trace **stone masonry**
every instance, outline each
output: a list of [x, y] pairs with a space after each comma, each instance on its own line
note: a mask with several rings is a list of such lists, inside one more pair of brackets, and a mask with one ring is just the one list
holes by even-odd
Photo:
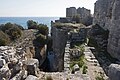
[[93, 24], [97, 24], [100, 25], [103, 29], [108, 30], [109, 30], [109, 36], [108, 41], [107, 50], [110, 54], [111, 56], [119, 60], [120, 60], [120, 50], [119, 52], [120, 46], [120, 35], [119, 37], [120, 31], [119, 32], [120, 26], [120, 11], [119, 13], [120, 5], [120, 1], [118, 0], [98, 0], [95, 4], [95, 10], [94, 15]]
[[[75, 7], [66, 8], [66, 16], [67, 18], [66, 19], [68, 19], [68, 18], [74, 18], [75, 16], [78, 16], [79, 20], [79, 22], [88, 25], [92, 24], [92, 16], [91, 16], [91, 11], [90, 10], [83, 7], [82, 8], [79, 7], [77, 10]], [[64, 21], [66, 22], [64, 18]], [[74, 20], [73, 20], [74, 23]], [[72, 22], [72, 21], [69, 21]], [[72, 19], [71, 20], [72, 20]]]
[[53, 26], [52, 28], [52, 32], [53, 46], [53, 51], [55, 54], [55, 58], [56, 64], [55, 62], [56, 70], [54, 71], [62, 71], [64, 68], [64, 55], [65, 49], [64, 49], [66, 45], [67, 39], [67, 31], [63, 29], [57, 29], [57, 28]]

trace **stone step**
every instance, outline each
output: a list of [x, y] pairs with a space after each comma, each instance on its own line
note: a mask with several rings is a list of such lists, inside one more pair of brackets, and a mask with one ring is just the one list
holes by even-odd
[[64, 68], [64, 71], [70, 71], [70, 69], [68, 68]]
[[66, 55], [63, 57], [70, 58], [70, 55]]
[[70, 62], [70, 59], [68, 58], [64, 59], [65, 62], [69, 62], [68, 61]]
[[71, 66], [68, 64], [64, 64], [64, 68], [65, 67], [69, 68]]

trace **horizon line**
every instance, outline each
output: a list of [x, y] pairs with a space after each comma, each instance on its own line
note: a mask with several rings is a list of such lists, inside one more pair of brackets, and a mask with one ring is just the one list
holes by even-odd
[[1, 17], [67, 17], [65, 16], [0, 16]]

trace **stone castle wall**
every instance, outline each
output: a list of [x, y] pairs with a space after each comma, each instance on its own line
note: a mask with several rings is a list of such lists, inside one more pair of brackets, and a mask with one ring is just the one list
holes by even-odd
[[98, 0], [97, 2], [96, 0], [94, 14], [93, 24], [97, 24], [101, 26], [102, 28], [106, 30], [106, 29], [109, 30], [109, 36], [108, 41], [107, 50], [110, 54], [111, 56], [119, 60], [120, 60], [120, 50], [119, 52], [120, 46], [120, 35], [119, 37], [120, 31], [119, 32], [120, 26], [120, 10], [119, 12], [120, 6], [120, 1], [118, 0]]
[[52, 49], [53, 47], [53, 51], [55, 55], [55, 59], [54, 60], [56, 61], [54, 65], [55, 67], [55, 71], [62, 71], [64, 68], [64, 56], [65, 48], [67, 40], [67, 31], [62, 29], [58, 29], [57, 27], [52, 26], [52, 32], [51, 30], [52, 33], [53, 45]]
[[[83, 7], [81, 9], [80, 6], [77, 10], [75, 7], [69, 7], [71, 8], [66, 8], [66, 17], [69, 18], [73, 18], [77, 16], [79, 18], [79, 22], [87, 25], [92, 24], [92, 20], [91, 11], [90, 10]], [[74, 20], [73, 19], [73, 21], [74, 21]]]

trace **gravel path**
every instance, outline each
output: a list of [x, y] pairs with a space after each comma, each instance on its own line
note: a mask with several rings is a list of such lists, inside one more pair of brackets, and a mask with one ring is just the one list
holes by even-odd
[[85, 52], [84, 52], [86, 60], [88, 61], [86, 62], [88, 67], [88, 73], [86, 73], [90, 76], [91, 80], [97, 80], [95, 79], [97, 75], [98, 76], [99, 71], [100, 72], [104, 74], [104, 79], [107, 80], [108, 77], [106, 75], [104, 71], [100, 65], [98, 61], [93, 54], [90, 49], [91, 48], [95, 48], [93, 47], [85, 47]]

